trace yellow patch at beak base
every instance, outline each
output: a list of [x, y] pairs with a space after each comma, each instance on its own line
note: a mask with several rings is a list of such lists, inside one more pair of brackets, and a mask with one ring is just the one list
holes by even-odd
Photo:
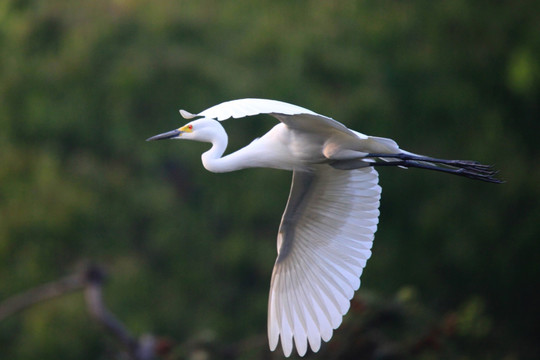
[[186, 132], [191, 133], [193, 130], [193, 126], [191, 125], [186, 125], [182, 127], [178, 129], [178, 130], [182, 132]]

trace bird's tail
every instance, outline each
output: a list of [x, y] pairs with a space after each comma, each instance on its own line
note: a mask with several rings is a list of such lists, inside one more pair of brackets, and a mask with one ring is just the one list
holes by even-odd
[[494, 183], [503, 183], [503, 181], [497, 178], [498, 171], [494, 169], [492, 165], [485, 165], [475, 161], [467, 160], [450, 160], [427, 157], [407, 152], [403, 152], [398, 154], [369, 154], [365, 157], [374, 161], [369, 163], [372, 166], [398, 166], [408, 168], [419, 168], [443, 172], [462, 176], [473, 179]]

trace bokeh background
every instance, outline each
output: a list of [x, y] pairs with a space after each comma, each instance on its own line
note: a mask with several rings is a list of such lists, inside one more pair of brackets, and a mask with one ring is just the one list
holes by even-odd
[[[258, 168], [229, 174], [208, 174], [200, 163], [200, 153], [209, 147], [205, 144], [174, 142], [145, 143], [147, 137], [181, 126], [178, 108], [196, 112], [226, 100], [247, 97], [271, 98], [297, 104], [334, 118], [359, 131], [395, 139], [406, 150], [438, 157], [473, 159], [496, 166], [506, 184], [494, 185], [420, 170], [380, 169], [383, 193], [379, 231], [351, 311], [329, 345], [307, 358], [450, 359], [530, 359], [539, 357], [540, 156], [538, 143], [540, 111], [540, 2], [533, 0], [493, 1], [229, 1], [123, 0], [65, 1], [3, 0], [0, 4], [0, 300], [77, 271], [83, 264], [97, 263], [110, 274], [104, 293], [109, 307], [136, 336], [149, 333], [170, 339], [174, 344], [166, 359], [281, 358], [269, 352], [265, 341], [267, 293], [276, 250], [275, 237], [289, 189], [291, 173]], [[0, 322], [0, 359], [119, 359], [119, 345], [89, 317], [82, 294], [74, 293], [31, 307]], [[276, 123], [270, 116], [226, 121], [232, 150], [250, 142]]]

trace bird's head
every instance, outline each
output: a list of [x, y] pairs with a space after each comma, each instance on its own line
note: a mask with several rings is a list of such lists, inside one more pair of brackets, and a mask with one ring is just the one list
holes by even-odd
[[169, 139], [179, 139], [192, 140], [204, 142], [212, 142], [216, 139], [222, 137], [225, 133], [224, 129], [218, 121], [208, 118], [196, 119], [177, 129], [150, 137], [146, 141], [162, 140]]

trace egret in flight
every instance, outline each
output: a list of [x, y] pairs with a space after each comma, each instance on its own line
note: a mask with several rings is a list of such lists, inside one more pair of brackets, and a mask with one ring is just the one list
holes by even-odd
[[[314, 353], [320, 349], [321, 339], [328, 342], [350, 307], [350, 301], [360, 285], [360, 277], [369, 257], [378, 222], [381, 188], [378, 184], [377, 166], [412, 167], [439, 171], [494, 183], [500, 183], [493, 168], [474, 161], [438, 159], [422, 156], [400, 149], [396, 142], [390, 139], [365, 135], [348, 128], [338, 121], [298, 106], [279, 101], [262, 99], [241, 99], [221, 103], [195, 115], [180, 109], [183, 118], [193, 120], [180, 128], [151, 137], [147, 141], [169, 139], [192, 140], [211, 143], [211, 149], [202, 154], [202, 163], [207, 170], [218, 173], [258, 167], [292, 170], [292, 184], [288, 201], [279, 227], [277, 239], [277, 255], [271, 281], [268, 308], [268, 337], [271, 350], [276, 348], [280, 339], [284, 355], [290, 356], [294, 346], [301, 357], [307, 352], [308, 343]], [[239, 118], [258, 114], [268, 114], [280, 121], [271, 130], [242, 149], [224, 156], [229, 137], [219, 122], [231, 118]]]

